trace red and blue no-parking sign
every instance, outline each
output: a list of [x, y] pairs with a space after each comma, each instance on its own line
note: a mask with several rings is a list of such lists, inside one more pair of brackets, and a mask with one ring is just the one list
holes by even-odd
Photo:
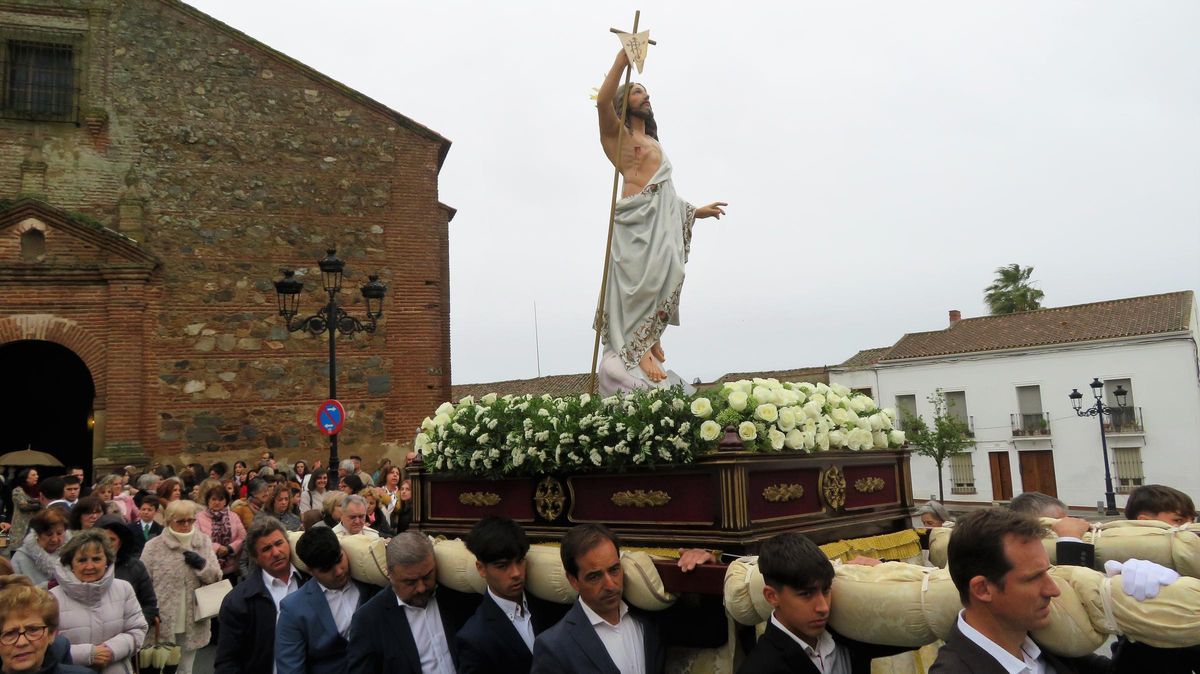
[[345, 417], [345, 412], [341, 403], [334, 399], [329, 399], [319, 404], [316, 415], [316, 424], [321, 433], [330, 436], [338, 434], [344, 425]]

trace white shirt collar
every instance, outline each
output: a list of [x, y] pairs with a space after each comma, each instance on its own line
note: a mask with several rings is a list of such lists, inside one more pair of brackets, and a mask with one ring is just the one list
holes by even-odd
[[[580, 598], [579, 603], [588, 619], [591, 625], [596, 626], [602, 623], [611, 627], [614, 626], [594, 611]], [[627, 605], [623, 600], [620, 602], [618, 624], [622, 622], [629, 610]]]
[[1026, 662], [1036, 662], [1041, 656], [1041, 650], [1028, 635], [1022, 643], [1021, 648], [1027, 659], [1021, 659], [1017, 658], [967, 623], [964, 618], [965, 609], [959, 612], [957, 623], [958, 628], [965, 637], [977, 645], [994, 658], [999, 665], [1005, 669], [1008, 674], [1020, 674], [1036, 670], [1032, 669]]
[[815, 648], [793, 633], [777, 619], [773, 613], [769, 621], [796, 642], [810, 657], [819, 656], [823, 658], [827, 658], [836, 650], [837, 645], [827, 630], [822, 631]]
[[278, 586], [282, 585], [285, 586], [290, 585], [292, 581], [296, 581], [298, 576], [299, 572], [294, 565], [289, 565], [289, 573], [286, 580], [281, 580], [261, 569], [260, 570], [264, 584], [269, 587], [273, 585]]
[[[408, 609], [423, 611], [429, 608], [436, 600], [436, 589], [429, 602], [426, 606], [422, 607], [408, 604], [397, 595], [396, 598], [399, 606]], [[394, 589], [392, 594], [395, 594]]]
[[[518, 604], [510, 600], [501, 597], [492, 592], [489, 586], [487, 593], [502, 611], [507, 615], [510, 620], [515, 620], [519, 617], [517, 614]], [[523, 592], [522, 595], [522, 601], [520, 607], [524, 618], [529, 618], [529, 608]]]

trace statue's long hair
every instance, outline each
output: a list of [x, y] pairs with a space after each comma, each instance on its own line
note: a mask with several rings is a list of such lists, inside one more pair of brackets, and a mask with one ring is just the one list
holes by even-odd
[[[625, 103], [626, 96], [633, 86], [645, 86], [635, 82], [631, 82], [619, 87], [613, 98], [613, 106], [619, 120]], [[650, 115], [641, 117], [645, 122], [645, 131], [647, 135], [658, 141], [657, 125], [652, 112]], [[632, 111], [627, 111], [625, 122], [627, 128], [631, 128], [631, 123]]]

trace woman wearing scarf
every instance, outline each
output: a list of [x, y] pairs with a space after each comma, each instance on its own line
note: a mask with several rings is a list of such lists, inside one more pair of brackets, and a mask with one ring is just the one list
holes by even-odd
[[13, 555], [12, 564], [15, 573], [27, 576], [39, 587], [46, 588], [49, 580], [53, 578], [57, 564], [57, 554], [66, 539], [65, 533], [68, 524], [66, 515], [58, 507], [37, 512], [30, 523], [30, 527], [35, 534], [26, 541]]
[[231, 578], [237, 572], [239, 555], [246, 537], [246, 530], [240, 518], [234, 515], [228, 507], [228, 496], [224, 488], [218, 484], [207, 489], [204, 499], [208, 507], [196, 515], [196, 526], [211, 539], [214, 554], [220, 563], [222, 575]]
[[135, 671], [133, 660], [146, 637], [148, 625], [134, 591], [129, 583], [114, 577], [115, 555], [104, 532], [94, 529], [77, 532], [60, 552], [60, 564], [56, 570], [57, 586], [50, 591], [59, 604], [59, 632], [70, 641], [72, 663], [95, 668], [102, 674], [131, 674]]
[[147, 542], [142, 554], [142, 560], [150, 574], [159, 603], [162, 640], [181, 646], [181, 658], [177, 674], [191, 674], [196, 651], [209, 643], [211, 618], [196, 620], [195, 589], [221, 580], [221, 570], [209, 537], [194, 527], [196, 505], [190, 501], [178, 500], [169, 504], [164, 514], [165, 527], [163, 534]]
[[39, 498], [40, 492], [38, 484], [39, 474], [35, 468], [28, 468], [18, 474], [16, 484], [12, 492], [13, 514], [12, 525], [10, 531], [10, 545], [20, 546], [24, 540], [31, 518], [42, 509]]

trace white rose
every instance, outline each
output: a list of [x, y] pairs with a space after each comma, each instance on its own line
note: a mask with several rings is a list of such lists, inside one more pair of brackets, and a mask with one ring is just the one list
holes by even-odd
[[754, 423], [749, 421], [743, 421], [738, 428], [738, 433], [740, 438], [745, 441], [751, 441], [757, 438], [757, 429]]
[[469, 405], [473, 405], [475, 401], [473, 396], [468, 395], [459, 400], [459, 404], [464, 406]]
[[890, 444], [897, 446], [902, 446], [905, 441], [905, 432], [898, 430], [893, 430], [889, 432], [888, 437]]
[[887, 426], [886, 419], [881, 413], [874, 413], [869, 418], [870, 425], [872, 431], [878, 431], [882, 430]]
[[847, 436], [845, 433], [839, 429], [834, 429], [836, 430], [829, 431], [827, 435], [829, 445], [840, 448], [846, 446]]
[[820, 393], [816, 393], [809, 396], [809, 402], [816, 405], [819, 409], [824, 407], [827, 401], [826, 396]]
[[895, 421], [896, 417], [896, 410], [893, 408], [884, 408], [881, 412], [891, 420]]
[[708, 418], [711, 414], [713, 410], [711, 402], [708, 398], [702, 397], [694, 400], [691, 404], [691, 411], [694, 416], [701, 418]]
[[453, 404], [449, 402], [443, 402], [437, 409], [435, 415], [444, 415], [449, 416], [453, 414], [455, 409]]
[[859, 413], [863, 412], [870, 408], [873, 408], [874, 406], [870, 398], [866, 396], [860, 395], [849, 398], [849, 404], [850, 408]]
[[427, 431], [433, 430], [435, 426], [432, 418], [427, 417], [422, 420], [420, 427], [424, 430]]
[[832, 390], [827, 384], [823, 383], [817, 383], [815, 386], [815, 391], [819, 394], [826, 395]]
[[848, 434], [848, 440], [847, 444], [850, 449], [855, 450], [861, 450], [870, 449], [873, 444], [873, 439], [870, 431], [859, 428], [852, 431]]
[[874, 447], [877, 448], [884, 449], [888, 447], [888, 441], [887, 436], [882, 430], [877, 430], [872, 433], [873, 443]]
[[829, 433], [821, 431], [816, 433], [815, 438], [815, 446], [822, 451], [828, 451], [830, 447], [830, 442]]
[[766, 403], [758, 406], [755, 411], [755, 416], [764, 421], [770, 423], [774, 422], [778, 417], [778, 410], [774, 404]]
[[830, 392], [830, 393], [825, 394], [825, 398], [828, 405], [832, 407], [837, 407], [841, 406], [843, 402], [843, 398], [834, 393]]
[[846, 423], [849, 411], [842, 408], [833, 408], [830, 413], [830, 417], [836, 424], [841, 425]]
[[491, 406], [496, 402], [497, 398], [497, 393], [489, 393], [481, 397], [480, 402], [486, 405]]
[[785, 439], [785, 434], [774, 428], [773, 428], [768, 431], [768, 440], [773, 450], [778, 451], [784, 449]]
[[755, 399], [761, 403], [764, 402], [769, 402], [772, 398], [771, 390], [766, 387], [762, 386], [757, 386], [753, 388], [752, 394]]
[[830, 389], [835, 393], [839, 395], [844, 397], [849, 396], [851, 392], [849, 388], [839, 383], [835, 383], [830, 385]]
[[744, 411], [747, 405], [748, 400], [748, 395], [743, 391], [738, 390], [731, 393], [728, 398], [728, 402], [730, 407], [737, 411]]
[[863, 430], [870, 432], [872, 431], [870, 419], [867, 417], [859, 417], [856, 422], [858, 427]]
[[435, 416], [433, 420], [433, 424], [437, 427], [443, 427], [447, 425], [451, 422], [451, 417], [444, 413], [440, 413]]
[[719, 424], [712, 420], [707, 420], [700, 425], [700, 436], [702, 440], [707, 441], [715, 440], [721, 434], [721, 428]]
[[797, 429], [793, 428], [792, 430], [788, 431], [785, 437], [785, 445], [788, 449], [795, 450], [801, 449], [804, 444], [804, 435]]
[[822, 408], [817, 402], [810, 399], [810, 401], [803, 405], [802, 408], [807, 418], [814, 420], [818, 419], [822, 413]]
[[803, 437], [803, 445], [805, 450], [812, 450], [816, 445], [816, 435], [814, 431], [807, 430], [802, 433]]
[[779, 410], [778, 415], [777, 425], [780, 430], [786, 432], [790, 432], [795, 428], [796, 422], [795, 414], [791, 408], [786, 407]]

